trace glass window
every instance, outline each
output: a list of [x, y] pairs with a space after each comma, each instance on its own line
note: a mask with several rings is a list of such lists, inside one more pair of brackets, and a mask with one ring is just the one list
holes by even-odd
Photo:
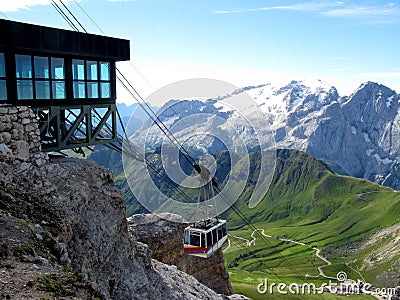
[[73, 85], [74, 93], [74, 98], [85, 98], [86, 96], [85, 86], [85, 82], [84, 81], [80, 81], [78, 82], [74, 82], [74, 87]]
[[84, 99], [82, 98], [96, 99], [100, 98], [104, 99], [111, 98], [111, 93], [110, 66], [110, 62], [102, 62], [87, 60], [72, 60], [73, 76], [74, 84], [73, 88], [74, 90], [73, 94], [75, 99]]
[[214, 245], [217, 241], [217, 232], [215, 228], [214, 230], [212, 230], [213, 243]]
[[0, 78], [0, 100], [7, 100], [7, 93], [6, 84], [6, 80], [1, 80]]
[[51, 60], [51, 78], [55, 80], [52, 81], [52, 98], [55, 99], [64, 99], [66, 98], [65, 83], [65, 63], [63, 58], [56, 58], [52, 57]]
[[55, 99], [64, 99], [66, 98], [65, 89], [65, 82], [63, 81], [53, 81], [52, 84], [52, 98]]
[[[31, 99], [47, 100], [48, 99], [65, 99], [66, 97], [65, 66], [63, 58], [59, 58], [38, 56], [21, 55], [17, 54], [15, 57], [16, 66], [17, 90], [18, 99], [24, 100]], [[84, 70], [83, 60], [82, 63], [76, 65], [77, 76], [80, 76], [81, 69]], [[83, 95], [85, 93], [85, 89], [83, 89]], [[78, 94], [82, 93], [79, 89]]]
[[99, 98], [98, 89], [98, 83], [96, 82], [88, 82], [88, 98]]
[[50, 99], [50, 81], [36, 81], [35, 85], [36, 95], [36, 99]]
[[32, 57], [28, 55], [15, 55], [16, 69], [16, 77], [23, 80], [17, 80], [17, 91], [18, 99], [33, 99], [33, 82], [32, 77], [33, 73], [32, 62]]
[[65, 79], [65, 74], [64, 59], [62, 58], [51, 58], [52, 77], [52, 79]]
[[72, 60], [73, 75], [73, 79], [76, 80], [85, 80], [84, 61], [82, 60]]
[[33, 84], [32, 80], [17, 80], [17, 87], [18, 99], [33, 99]]
[[16, 77], [19, 78], [32, 78], [32, 65], [31, 56], [27, 55], [16, 55]]
[[88, 61], [86, 62], [87, 76], [87, 80], [98, 80], [97, 63], [97, 61]]
[[2, 53], [0, 53], [0, 77], [4, 77], [6, 76], [5, 71], [5, 65], [4, 54]]
[[110, 91], [111, 87], [110, 82], [102, 82], [100, 83], [101, 89], [101, 98], [109, 98], [111, 97], [111, 93]]
[[190, 235], [190, 245], [196, 246], [200, 246], [200, 234], [198, 233], [191, 232]]
[[101, 62], [99, 63], [100, 67], [100, 97], [103, 98], [110, 98], [111, 96], [111, 92], [110, 73], [110, 63], [108, 62]]
[[186, 230], [184, 233], [184, 244], [189, 244], [189, 231]]
[[203, 233], [201, 233], [201, 247], [205, 248], [206, 247], [205, 240], [205, 234]]
[[35, 58], [34, 56], [34, 60], [35, 78], [49, 79], [49, 61], [48, 57], [40, 57], [36, 56]]
[[208, 247], [212, 245], [212, 236], [211, 232], [207, 232], [207, 245], [206, 246]]
[[218, 229], [218, 240], [222, 239], [223, 236], [222, 229], [220, 226]]
[[2, 53], [0, 53], [0, 101], [3, 100], [7, 100], [7, 96], [6, 81], [5, 63], [4, 54]]
[[107, 62], [100, 62], [100, 80], [109, 81], [110, 79], [110, 64]]
[[227, 234], [227, 227], [225, 222], [222, 226], [223, 237], [224, 236], [228, 235]]

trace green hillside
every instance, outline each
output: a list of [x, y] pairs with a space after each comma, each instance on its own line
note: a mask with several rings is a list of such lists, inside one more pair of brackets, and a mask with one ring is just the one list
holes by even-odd
[[[256, 299], [315, 299], [335, 299], [339, 297], [331, 294], [299, 296], [274, 294], [260, 295], [256, 289], [258, 284], [267, 278], [269, 282], [302, 283], [311, 282], [317, 284], [327, 283], [327, 279], [320, 274], [318, 267], [322, 267], [325, 276], [336, 277], [337, 272], [345, 272], [350, 279], [367, 281], [377, 287], [393, 287], [399, 284], [397, 277], [400, 272], [400, 261], [400, 248], [398, 238], [400, 234], [400, 196], [398, 192], [363, 179], [358, 179], [336, 174], [324, 163], [303, 152], [294, 150], [278, 150], [276, 156], [276, 168], [271, 185], [262, 201], [253, 209], [248, 208], [249, 196], [255, 185], [260, 166], [260, 153], [256, 152], [250, 154], [250, 176], [245, 190], [239, 198], [235, 205], [255, 227], [251, 229], [231, 208], [221, 216], [227, 219], [230, 230], [230, 245], [225, 252], [225, 257], [235, 292], [244, 294]], [[102, 149], [93, 153], [90, 158], [113, 170], [116, 177], [116, 184], [123, 192], [127, 202], [127, 216], [145, 211], [133, 196], [125, 180], [120, 159]], [[216, 178], [221, 187], [230, 169], [228, 152], [214, 153], [218, 165]], [[159, 178], [154, 178], [157, 185], [168, 195], [179, 196], [169, 185]], [[157, 152], [149, 156], [159, 174], [165, 174]], [[188, 175], [191, 171], [191, 166], [183, 161], [182, 166]], [[321, 250], [320, 254], [332, 264], [329, 265], [316, 255], [316, 249]], [[185, 193], [194, 198], [198, 191], [184, 189]], [[136, 187], [145, 193], [147, 187], [141, 186], [140, 179]], [[349, 297], [353, 299], [366, 299], [366, 295]], [[240, 170], [242, 165], [240, 160], [233, 168]]]
[[[315, 255], [316, 251], [311, 248], [316, 246], [322, 253], [332, 264], [323, 268], [325, 275], [335, 277], [339, 271], [346, 272], [350, 279], [367, 281], [375, 286], [383, 286], [391, 280], [392, 287], [397, 285], [393, 279], [399, 274], [400, 270], [393, 270], [393, 266], [400, 258], [400, 245], [394, 245], [388, 248], [394, 255], [381, 253], [381, 260], [367, 266], [366, 261], [377, 248], [384, 249], [392, 240], [388, 236], [398, 237], [399, 231], [393, 230], [400, 221], [400, 196], [398, 192], [362, 179], [358, 179], [335, 174], [323, 163], [302, 152], [291, 150], [279, 150], [277, 154], [277, 164], [273, 181], [264, 199], [253, 209], [247, 208], [248, 196], [253, 186], [249, 186], [247, 192], [243, 193], [235, 205], [258, 230], [251, 236], [254, 230], [250, 228], [230, 209], [225, 215], [231, 228], [231, 246], [225, 251], [225, 256], [235, 290], [257, 299], [265, 299], [265, 295], [258, 294], [256, 288], [258, 283], [267, 278], [273, 282], [316, 282], [321, 284], [326, 281], [322, 276], [310, 277], [319, 275], [318, 267], [327, 264]], [[373, 233], [387, 230], [386, 238], [378, 239], [368, 247], [363, 247]], [[257, 166], [260, 154], [255, 152], [251, 158]], [[334, 295], [325, 295], [321, 297], [328, 299]], [[255, 244], [247, 245], [255, 237]], [[386, 281], [381, 281], [382, 274], [386, 276]], [[261, 235], [262, 228], [265, 234], [271, 237]]]

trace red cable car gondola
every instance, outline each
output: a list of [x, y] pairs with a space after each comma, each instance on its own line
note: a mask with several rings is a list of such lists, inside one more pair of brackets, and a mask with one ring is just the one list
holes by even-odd
[[[210, 173], [205, 167], [201, 166], [201, 173], [200, 171], [202, 185], [199, 188], [197, 203], [196, 216], [200, 213], [201, 203], [204, 202], [204, 219], [193, 224], [185, 228], [184, 235], [184, 250], [185, 254], [206, 258], [210, 257], [213, 253], [222, 247], [228, 241], [227, 224], [226, 220], [215, 218], [210, 218], [208, 211], [209, 207], [208, 202], [210, 198], [214, 200], [214, 206], [215, 212], [217, 215], [217, 208], [215, 200], [215, 196]], [[203, 197], [203, 201], [201, 201], [201, 197]]]
[[192, 225], [185, 228], [184, 237], [184, 253], [191, 255], [206, 258], [210, 257], [213, 253], [224, 245], [228, 240], [226, 220], [210, 218], [210, 219], [198, 222]]

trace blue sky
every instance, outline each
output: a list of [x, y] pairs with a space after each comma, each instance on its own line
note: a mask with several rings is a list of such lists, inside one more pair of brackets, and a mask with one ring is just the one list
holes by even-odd
[[[125, 38], [131, 41], [131, 61], [140, 74], [129, 64], [122, 64], [121, 68], [131, 79], [145, 96], [153, 90], [173, 81], [198, 77], [206, 77], [224, 80], [239, 86], [312, 77], [321, 79], [337, 87], [341, 95], [348, 94], [364, 82], [369, 80], [383, 83], [400, 93], [400, 3], [391, 1], [284, 1], [204, 0], [200, 1], [180, 0], [127, 0], [123, 1], [91, 0], [62, 0], [92, 34], [100, 32], [82, 11], [77, 3], [87, 11], [107, 35]], [[67, 24], [56, 12], [47, 0], [15, 0], [1, 1], [0, 8], [2, 18], [63, 28], [69, 28]]]

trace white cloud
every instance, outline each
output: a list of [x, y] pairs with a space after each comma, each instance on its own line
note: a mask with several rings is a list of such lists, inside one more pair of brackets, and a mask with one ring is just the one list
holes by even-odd
[[[17, 11], [23, 9], [28, 9], [28, 10], [35, 6], [51, 5], [49, 4], [51, 4], [49, 0], [4, 0], [0, 1], [0, 11], [4, 13], [4, 12]], [[70, 0], [65, 0], [62, 2], [66, 5], [72, 1]], [[57, 0], [56, 3], [60, 4]]]
[[[324, 2], [306, 2], [288, 5], [272, 6], [253, 8], [243, 8], [237, 9], [217, 10], [213, 12], [216, 14], [244, 13], [266, 11], [279, 10], [309, 12], [314, 12], [327, 17], [342, 17], [363, 18], [397, 16], [400, 16], [400, 11], [395, 3], [389, 3], [385, 5], [380, 5], [369, 2], [364, 3], [366, 4], [351, 5], [341, 1], [331, 2], [326, 1]], [[378, 19], [371, 19], [369, 23], [382, 24], [390, 24], [396, 21], [386, 19], [382, 20]]]
[[398, 11], [394, 5], [387, 5], [383, 6], [373, 5], [368, 6], [347, 6], [343, 8], [340, 8], [321, 12], [322, 15], [334, 17], [360, 17], [381, 16], [389, 16], [394, 15], [398, 13]]
[[329, 8], [336, 7], [345, 4], [342, 2], [322, 2], [318, 3], [312, 2], [308, 2], [304, 3], [300, 3], [288, 5], [272, 6], [267, 7], [251, 8], [246, 8], [227, 10], [217, 10], [213, 13], [220, 14], [238, 13], [253, 12], [261, 11], [276, 10], [281, 10], [304, 11], [318, 11]]

